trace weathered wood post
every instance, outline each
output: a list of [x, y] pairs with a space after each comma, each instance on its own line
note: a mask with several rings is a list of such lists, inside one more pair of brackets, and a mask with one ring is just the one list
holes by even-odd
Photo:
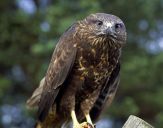
[[143, 120], [135, 116], [131, 115], [130, 115], [128, 119], [122, 128], [155, 128]]

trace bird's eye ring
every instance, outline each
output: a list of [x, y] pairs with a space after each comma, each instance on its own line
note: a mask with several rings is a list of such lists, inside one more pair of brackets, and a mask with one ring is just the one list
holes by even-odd
[[102, 26], [103, 24], [103, 22], [102, 21], [98, 21], [95, 23], [99, 26]]
[[119, 29], [123, 27], [124, 26], [120, 23], [116, 23], [118, 24], [115, 24], [115, 29]]

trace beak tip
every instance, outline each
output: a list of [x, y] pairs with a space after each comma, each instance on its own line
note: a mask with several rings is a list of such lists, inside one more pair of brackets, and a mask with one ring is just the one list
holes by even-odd
[[115, 33], [113, 29], [111, 28], [107, 28], [105, 31], [106, 35], [111, 36], [115, 35]]

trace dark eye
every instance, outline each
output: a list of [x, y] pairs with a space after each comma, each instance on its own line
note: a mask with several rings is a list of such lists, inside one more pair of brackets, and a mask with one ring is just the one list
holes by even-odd
[[102, 21], [98, 21], [95, 23], [99, 26], [102, 26], [103, 24], [103, 22]]
[[115, 25], [115, 29], [121, 29], [123, 26], [124, 25], [120, 23], [116, 23]]

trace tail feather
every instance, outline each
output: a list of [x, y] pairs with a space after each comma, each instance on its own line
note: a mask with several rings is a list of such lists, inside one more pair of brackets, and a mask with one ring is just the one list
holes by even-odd
[[[61, 128], [65, 121], [65, 119], [64, 119], [58, 115], [56, 113], [56, 104], [53, 104], [49, 111], [48, 112], [48, 113], [44, 121], [43, 122], [37, 121], [35, 125], [34, 124], [34, 128]], [[41, 97], [42, 93], [45, 80], [45, 76], [40, 82], [40, 84], [38, 88], [34, 91], [32, 95], [27, 101], [27, 107], [30, 108], [38, 107]]]
[[42, 121], [37, 121], [34, 128], [61, 128], [65, 121], [65, 119], [56, 113], [56, 104], [55, 104], [50, 108], [49, 112], [45, 118], [45, 120], [41, 122]]
[[36, 107], [38, 107], [38, 105], [40, 101], [41, 95], [43, 90], [43, 86], [45, 81], [45, 76], [40, 82], [40, 84], [38, 88], [34, 91], [32, 95], [27, 101], [27, 107], [31, 108]]
[[67, 128], [67, 124], [66, 126], [62, 126], [62, 124], [60, 123], [54, 124], [56, 123], [47, 124], [43, 124], [39, 122], [37, 122], [34, 127], [35, 128]]

